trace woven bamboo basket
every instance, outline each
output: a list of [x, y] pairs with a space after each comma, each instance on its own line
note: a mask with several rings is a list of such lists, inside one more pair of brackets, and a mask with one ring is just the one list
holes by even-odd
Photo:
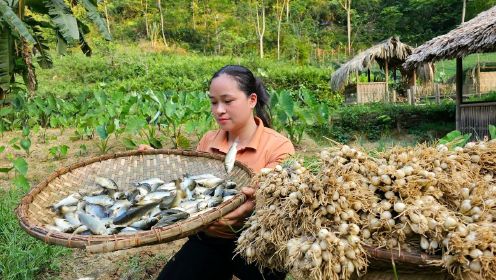
[[[165, 181], [176, 179], [186, 173], [193, 174], [210, 173], [220, 177], [224, 177], [223, 156], [191, 151], [157, 149], [142, 152], [134, 151], [106, 155], [89, 159], [69, 166], [58, 169], [24, 196], [16, 210], [20, 225], [31, 235], [47, 243], [76, 248], [83, 248], [90, 252], [96, 253], [113, 251], [175, 240], [194, 234], [207, 225], [223, 216], [236, 208], [244, 202], [246, 198], [243, 194], [239, 194], [220, 205], [194, 215], [187, 219], [169, 226], [127, 235], [81, 235], [57, 232], [48, 230], [45, 225], [52, 223], [55, 214], [49, 207], [63, 198], [94, 182], [96, 176], [112, 178], [119, 186], [154, 177], [158, 177]], [[236, 182], [238, 187], [249, 186], [253, 174], [249, 168], [237, 161], [233, 170], [230, 175], [230, 179]]]

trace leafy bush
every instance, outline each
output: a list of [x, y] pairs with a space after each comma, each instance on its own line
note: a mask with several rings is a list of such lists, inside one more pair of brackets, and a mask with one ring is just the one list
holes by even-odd
[[408, 131], [415, 134], [420, 134], [419, 140], [426, 140], [423, 134], [427, 128], [425, 124], [430, 122], [430, 127], [446, 127], [446, 130], [436, 135], [438, 137], [452, 130], [453, 130], [455, 118], [455, 103], [444, 103], [440, 105], [426, 105], [422, 106], [402, 105], [375, 103], [376, 104], [346, 106], [342, 106], [331, 112], [329, 127], [320, 127], [316, 129], [321, 132], [338, 141], [347, 142], [352, 139], [352, 136], [358, 134], [364, 135], [370, 140], [375, 140], [379, 139], [382, 133], [389, 130]]

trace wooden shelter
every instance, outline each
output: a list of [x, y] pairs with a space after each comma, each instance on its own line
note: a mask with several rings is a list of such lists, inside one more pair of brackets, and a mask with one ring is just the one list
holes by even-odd
[[471, 20], [462, 24], [455, 29], [444, 35], [439, 36], [427, 42], [414, 50], [414, 52], [408, 58], [404, 65], [406, 69], [411, 69], [423, 63], [456, 58], [456, 128], [465, 133], [469, 132], [480, 138], [489, 135], [488, 124], [496, 124], [496, 102], [487, 102], [465, 103], [462, 98], [463, 86], [463, 57], [473, 53], [493, 52], [496, 51], [496, 5], [490, 9], [481, 13]]
[[[356, 75], [357, 79], [357, 83], [349, 86], [345, 89], [345, 98], [347, 103], [363, 103], [388, 100], [389, 91], [388, 86], [389, 80], [389, 73], [391, 69], [396, 76], [396, 69], [400, 70], [403, 77], [407, 77], [411, 84], [415, 79], [415, 75], [414, 71], [407, 71], [403, 69], [401, 65], [405, 62], [407, 58], [413, 51], [412, 47], [401, 42], [398, 37], [392, 37], [360, 53], [342, 66], [331, 75], [331, 86], [333, 90], [343, 90], [348, 83], [350, 76]], [[371, 82], [370, 70], [375, 61], [385, 73], [385, 82]], [[359, 73], [367, 71], [368, 77], [368, 83], [360, 83], [358, 80]], [[422, 71], [425, 73], [433, 73], [432, 68], [428, 68], [432, 71]]]

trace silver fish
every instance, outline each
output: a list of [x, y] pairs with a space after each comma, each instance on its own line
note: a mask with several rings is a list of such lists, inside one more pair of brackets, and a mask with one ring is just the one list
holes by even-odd
[[198, 202], [199, 201], [189, 200], [185, 200], [187, 201], [182, 201], [179, 205], [180, 208], [184, 209], [184, 211], [189, 213], [192, 214], [197, 212], [198, 210], [197, 206]]
[[215, 197], [215, 196], [211, 198], [208, 201], [208, 207], [214, 207], [219, 205], [223, 202], [223, 198], [221, 197]]
[[217, 197], [222, 197], [224, 192], [224, 188], [221, 184], [221, 186], [216, 187], [214, 193], [214, 195], [212, 196]]
[[196, 180], [194, 181], [199, 185], [208, 188], [214, 188], [218, 186], [223, 183], [224, 183], [224, 179], [219, 178], [215, 177], [216, 178], [210, 178], [206, 179]]
[[81, 195], [82, 196], [92, 196], [99, 195], [104, 193], [106, 189], [102, 187], [99, 185], [90, 185], [81, 189], [79, 192]]
[[109, 216], [106, 211], [105, 207], [101, 206], [102, 205], [88, 203], [85, 208], [85, 212], [98, 218], [103, 219], [101, 218], [106, 218]]
[[224, 189], [222, 196], [233, 196], [239, 193], [239, 191], [235, 189]]
[[79, 234], [83, 232], [88, 230], [88, 227], [84, 225], [80, 225], [79, 227], [75, 229], [73, 233], [75, 234]]
[[83, 198], [85, 202], [92, 204], [95, 204], [100, 205], [105, 207], [110, 206], [114, 204], [114, 200], [108, 196], [106, 195], [100, 195], [98, 196], [86, 196]]
[[225, 157], [224, 163], [225, 169], [227, 174], [231, 174], [230, 173], [234, 167], [235, 162], [236, 158], [237, 151], [238, 139], [235, 139], [227, 153]]
[[116, 225], [122, 225], [126, 224], [127, 225], [132, 223], [138, 220], [143, 216], [145, 215], [159, 203], [153, 203], [151, 204], [150, 204], [138, 207], [130, 208], [129, 210], [113, 219], [113, 223]]
[[143, 185], [147, 185], [150, 186], [151, 191], [155, 191], [159, 186], [164, 184], [165, 182], [158, 178], [152, 178], [150, 179], [144, 180], [137, 183], [137, 186]]
[[62, 232], [69, 232], [74, 230], [78, 226], [75, 226], [70, 223], [64, 219], [59, 218], [55, 218], [54, 221], [55, 225], [59, 228], [60, 228]]
[[45, 228], [49, 230], [50, 231], [63, 232], [62, 229], [61, 230], [58, 226], [54, 225], [47, 224], [46, 226], [45, 224]]
[[180, 212], [178, 213], [165, 216], [158, 221], [153, 227], [152, 225], [152, 229], [160, 227], [164, 227], [172, 224], [177, 222], [188, 218], [190, 214], [186, 212]]
[[148, 194], [134, 204], [137, 205], [146, 205], [152, 203], [160, 202], [163, 199], [167, 197], [171, 197], [174, 195], [170, 192], [153, 192]]
[[171, 191], [171, 196], [167, 197], [164, 197], [160, 203], [159, 207], [163, 210], [165, 209], [169, 209], [173, 204], [176, 198], [177, 194], [177, 192], [175, 191]]
[[75, 212], [68, 212], [64, 214], [64, 219], [66, 220], [72, 225], [76, 227], [79, 227], [81, 224], [78, 218], [78, 217]]
[[78, 212], [78, 215], [79, 219], [83, 225], [87, 226], [90, 231], [94, 234], [103, 235], [107, 235], [107, 230], [104, 222], [103, 222], [99, 219], [96, 217], [89, 214], [87, 214], [83, 212]]
[[65, 213], [75, 212], [77, 210], [77, 206], [61, 206], [59, 210], [61, 214], [67, 214]]
[[124, 192], [122, 192], [116, 191], [118, 192], [113, 192], [111, 195], [112, 199], [117, 200], [121, 200], [126, 198], [126, 196]]
[[147, 230], [149, 229], [158, 222], [158, 218], [154, 217], [150, 217], [150, 218], [143, 219], [135, 222], [129, 225], [131, 227], [139, 229]]
[[126, 227], [122, 229], [119, 233], [120, 234], [133, 234], [138, 232], [140, 230], [135, 229], [137, 228], [130, 227]]
[[199, 211], [200, 211], [204, 210], [208, 208], [208, 201], [206, 200], [201, 200], [203, 201], [199, 201], [197, 205], [198, 212]]
[[212, 174], [207, 173], [205, 174], [201, 174], [197, 175], [189, 176], [190, 179], [195, 180], [209, 179], [214, 178], [218, 178], [218, 177]]
[[237, 184], [235, 182], [231, 181], [227, 181], [225, 184], [225, 188], [228, 189], [232, 189], [236, 188]]
[[109, 209], [110, 216], [115, 217], [119, 215], [117, 213], [123, 210], [126, 211], [132, 206], [132, 203], [130, 201], [126, 200], [116, 200], [115, 202]]
[[100, 186], [107, 189], [118, 190], [118, 187], [115, 181], [109, 178], [99, 177], [97, 176], [95, 179], [95, 183]]
[[176, 188], [176, 183], [174, 182], [169, 182], [171, 183], [167, 183], [159, 186], [155, 191], [174, 191], [178, 188]]
[[53, 210], [58, 210], [60, 207], [65, 206], [70, 206], [77, 205], [78, 202], [81, 197], [82, 196], [78, 193], [74, 193], [61, 200], [52, 206]]
[[191, 191], [195, 188], [196, 184], [196, 182], [192, 179], [186, 176], [180, 184], [180, 189], [184, 191], [190, 190]]
[[152, 209], [149, 213], [149, 217], [153, 217], [158, 215], [158, 214], [162, 212], [163, 211], [159, 208], [161, 207], [157, 205], [156, 207]]

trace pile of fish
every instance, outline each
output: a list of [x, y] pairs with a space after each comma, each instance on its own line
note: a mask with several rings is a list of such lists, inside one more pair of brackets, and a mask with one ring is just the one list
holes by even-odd
[[179, 179], [167, 182], [157, 178], [152, 178], [131, 184], [127, 186], [119, 186], [111, 178], [96, 177], [95, 184], [83, 188], [78, 192], [69, 195], [51, 206], [52, 210], [58, 214], [51, 225], [45, 225], [48, 230], [85, 235], [94, 234], [98, 235], [121, 234], [132, 234], [136, 232], [153, 228], [164, 227], [185, 219], [196, 213], [218, 205], [237, 194], [236, 183], [215, 176], [211, 174], [192, 175], [185, 175]]

